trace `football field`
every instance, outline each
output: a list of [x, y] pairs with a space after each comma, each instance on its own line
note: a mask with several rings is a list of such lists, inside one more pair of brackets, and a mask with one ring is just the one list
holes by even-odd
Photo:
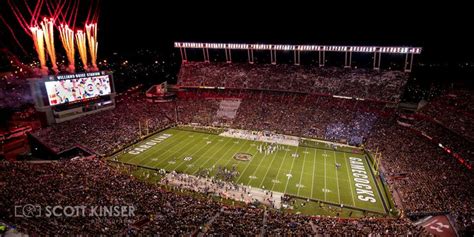
[[[270, 144], [262, 142], [221, 136], [214, 134], [171, 128], [156, 134], [128, 148], [114, 159], [120, 162], [155, 169], [163, 169], [169, 172], [174, 171], [191, 174], [195, 174], [204, 169], [210, 170], [210, 175], [214, 176], [218, 166], [231, 170], [234, 165], [239, 173], [234, 179], [233, 182], [283, 193], [305, 199], [317, 200], [333, 204], [381, 213], [386, 213], [382, 184], [377, 182], [365, 154], [358, 154], [347, 151], [335, 150], [330, 147], [317, 149], [313, 147], [281, 145], [276, 151], [271, 153], [259, 151], [259, 147], [264, 147]], [[241, 160], [235, 159], [235, 154], [248, 154], [249, 160]]]

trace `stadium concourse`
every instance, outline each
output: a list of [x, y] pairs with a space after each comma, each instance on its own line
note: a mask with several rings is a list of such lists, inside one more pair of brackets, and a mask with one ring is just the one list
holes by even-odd
[[[23, 163], [1, 163], [0, 182], [5, 193], [1, 197], [1, 215], [6, 222], [15, 224], [22, 232], [36, 234], [151, 234], [156, 233], [180, 235], [202, 233], [213, 235], [295, 234], [304, 235], [355, 235], [420, 236], [431, 235], [420, 226], [415, 226], [411, 220], [432, 215], [447, 215], [460, 235], [473, 234], [474, 181], [472, 171], [464, 165], [472, 161], [472, 111], [462, 98], [473, 96], [466, 93], [446, 94], [453, 101], [435, 100], [412, 117], [401, 116], [392, 102], [398, 102], [408, 76], [403, 72], [312, 68], [280, 65], [248, 65], [191, 63], [182, 65], [177, 84], [181, 86], [177, 102], [148, 104], [142, 94], [123, 95], [118, 101], [115, 109], [55, 125], [35, 132], [33, 136], [57, 152], [80, 144], [103, 156], [107, 156], [141, 140], [142, 130], [145, 123], [150, 134], [178, 124], [192, 124], [262, 131], [272, 131], [282, 134], [316, 138], [363, 146], [369, 151], [382, 153], [382, 173], [396, 201], [396, 207], [402, 214], [396, 218], [355, 218], [315, 217], [281, 212], [271, 209], [265, 210], [248, 206], [232, 206], [197, 195], [188, 195], [137, 180], [110, 167], [102, 160], [63, 161], [46, 165], [38, 165]], [[30, 203], [54, 204], [59, 201], [62, 205], [75, 205], [79, 200], [86, 205], [113, 204], [135, 204], [138, 211], [135, 217], [113, 221], [102, 219], [24, 219], [14, 218], [11, 206]], [[240, 100], [235, 116], [222, 116], [221, 102], [229, 99]], [[423, 132], [450, 147], [449, 153], [425, 136], [419, 134]], [[194, 88], [199, 87], [227, 87], [216, 90]], [[462, 157], [464, 164], [452, 157], [454, 153]], [[355, 97], [360, 99], [337, 98], [331, 95]], [[452, 116], [449, 111], [463, 111]]]

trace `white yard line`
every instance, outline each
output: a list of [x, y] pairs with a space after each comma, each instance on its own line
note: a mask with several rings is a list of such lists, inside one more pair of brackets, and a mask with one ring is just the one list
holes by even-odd
[[[187, 143], [183, 145], [184, 144], [179, 143], [182, 147], [179, 149], [175, 151], [174, 151], [170, 149], [166, 150], [164, 153], [160, 154], [155, 154], [157, 153], [151, 154], [146, 158], [148, 159], [154, 156], [158, 156], [164, 158], [164, 159], [157, 162], [156, 167], [158, 167], [165, 169], [168, 167], [169, 163], [162, 163], [165, 162], [169, 159], [167, 155], [167, 157], [162, 156], [165, 154], [169, 152], [172, 152], [170, 153], [171, 155], [169, 156], [174, 156], [178, 154], [179, 155], [184, 150], [190, 149], [196, 145], [197, 145], [197, 143], [191, 146], [187, 146], [190, 144], [194, 141], [196, 140], [192, 139], [189, 139], [189, 142], [185, 142]], [[147, 164], [154, 161], [152, 161], [150, 160], [145, 163]], [[161, 166], [163, 166], [164, 167], [159, 167]]]
[[[208, 144], [201, 146], [198, 150], [194, 152], [190, 155], [186, 155], [184, 156], [188, 156], [192, 157], [197, 153], [203, 149], [209, 147], [205, 146]], [[180, 161], [183, 162], [177, 166], [174, 170], [179, 170], [177, 169], [183, 165], [183, 164], [187, 164], [189, 162], [185, 162], [184, 160]], [[209, 151], [211, 149], [207, 149], [203, 154], [203, 155]], [[168, 165], [166, 165], [164, 169], [170, 164], [168, 162]], [[217, 136], [214, 138], [216, 139], [219, 137]], [[196, 141], [196, 144], [192, 146], [194, 147], [197, 143]], [[192, 138], [191, 140], [193, 140]], [[214, 140], [213, 141], [214, 143]]]
[[262, 187], [263, 183], [265, 179], [268, 174], [269, 171], [271, 170], [273, 163], [276, 159], [275, 160], [276, 156], [276, 153], [278, 152], [275, 152], [272, 160], [270, 164], [267, 168], [267, 170], [265, 174], [264, 178], [261, 182], [259, 186], [260, 187]]
[[314, 160], [313, 166], [312, 179], [311, 194], [311, 198], [313, 198], [314, 184], [314, 177], [316, 169], [317, 158], [316, 154], [317, 156], [317, 153], [318, 149], [315, 149], [314, 157], [313, 162]]
[[[162, 154], [155, 152], [157, 151], [151, 148], [144, 152], [150, 151], [150, 154], [144, 155], [143, 156], [143, 157], [138, 164], [140, 164], [144, 166], [146, 166], [150, 163], [156, 162], [154, 161], [153, 161], [149, 158], [157, 157], [161, 157], [163, 158], [163, 155], [169, 152], [171, 152], [174, 150], [170, 149], [174, 147], [177, 145], [181, 145], [181, 142], [178, 142], [174, 144], [169, 148], [167, 148], [165, 152], [161, 153]], [[158, 161], [156, 164], [158, 165], [162, 163], [163, 160], [162, 161]], [[183, 146], [182, 148], [178, 150], [179, 151], [180, 151], [187, 146]], [[169, 138], [166, 139], [174, 138], [178, 138], [177, 137], [173, 137], [174, 135]], [[175, 154], [178, 151], [173, 151], [175, 152], [170, 154]], [[158, 146], [162, 144], [160, 143], [156, 145]], [[191, 140], [189, 143], [191, 143], [192, 139]], [[142, 162], [145, 162], [143, 165]]]
[[[294, 165], [295, 160], [299, 158], [297, 158], [293, 157], [292, 165], [291, 166], [290, 170], [290, 174], [292, 174], [292, 170]], [[286, 193], [290, 178], [288, 178], [285, 186], [285, 190], [284, 193]], [[295, 152], [296, 153], [297, 153], [299, 148], [298, 146]]]
[[[222, 148], [216, 149], [216, 150], [212, 155], [208, 156], [208, 158], [206, 160], [196, 171], [198, 171], [200, 167], [209, 168], [204, 166], [208, 163], [207, 162], [213, 159], [216, 154], [222, 150], [222, 149], [227, 148], [226, 145], [230, 142], [234, 140], [233, 139], [229, 139], [225, 144], [220, 147]], [[184, 173], [191, 167], [187, 167], [183, 172]], [[235, 144], [236, 143], [232, 144], [230, 148], [228, 148], [230, 150]], [[222, 159], [222, 157], [226, 157], [223, 155], [218, 160]], [[219, 135], [218, 137], [217, 135], [216, 138], [220, 139]], [[229, 151], [227, 151], [223, 154], [225, 154]], [[217, 162], [213, 163], [216, 164]], [[214, 141], [215, 140], [211, 141], [214, 142]], [[208, 149], [211, 150], [211, 148]], [[205, 154], [204, 152], [203, 156]], [[190, 172], [193, 173], [195, 172]], [[213, 145], [215, 145], [214, 143]]]
[[356, 208], [354, 196], [353, 192], [354, 193], [352, 185], [352, 179], [350, 178], [351, 174], [349, 168], [349, 164], [348, 166], [346, 154], [344, 151], [343, 155], [344, 153], [344, 159], [346, 164], [347, 172], [349, 180], [349, 185], [351, 189], [351, 194], [354, 208], [355, 206]]
[[326, 154], [324, 157], [323, 155], [324, 159], [324, 200], [327, 201], [327, 192], [328, 190], [327, 191], [326, 181], [327, 183], [326, 179], [327, 175], [326, 177], [326, 160], [328, 155], [327, 154], [325, 149], [324, 154]]
[[[335, 167], [336, 171], [336, 182], [337, 186], [338, 198], [339, 203], [341, 203], [340, 195], [339, 186], [338, 173], [338, 169], [339, 168]], [[334, 161], [335, 163], [333, 164], [337, 163], [337, 159], [335, 151], [333, 149], [334, 157]]]
[[304, 166], [307, 153], [307, 148], [305, 148], [304, 154], [303, 163], [300, 176], [300, 179], [298, 183], [299, 185], [298, 187], [297, 196], [299, 196], [300, 190], [302, 184], [301, 183], [303, 175], [304, 170]]
[[[253, 147], [249, 145], [247, 145], [247, 150], [246, 148], [245, 153], [249, 153], [251, 148]], [[236, 161], [238, 160], [230, 159], [229, 159], [225, 165], [225, 167], [232, 161]], [[247, 144], [245, 143], [250, 142], [250, 140], [244, 140], [246, 141], [242, 144], [241, 148], [245, 147], [244, 146], [244, 144]], [[236, 152], [240, 152], [242, 151], [238, 151]], [[218, 159], [219, 161], [222, 157], [219, 159]]]
[[[236, 182], [238, 185], [240, 180], [243, 176], [243, 175], [251, 164], [255, 159], [252, 159], [246, 166], [240, 176]], [[267, 154], [265, 153], [263, 157], [262, 158], [262, 159], [266, 159], [265, 158]], [[261, 144], [266, 144], [263, 142], [261, 142]]]
[[[258, 169], [265, 158], [266, 156], [267, 158], [267, 156], [266, 152], [263, 158], [262, 158], [257, 166], [254, 170], [251, 176], [255, 176], [255, 174]], [[252, 180], [252, 179], [249, 178], [249, 180], [247, 184], [248, 186]], [[277, 152], [272, 153], [275, 155], [276, 155]], [[259, 186], [258, 188], [260, 188]], [[275, 159], [275, 156], [274, 157]]]
[[[286, 162], [284, 162], [286, 158], [286, 156], [288, 152], [289, 151], [285, 151], [285, 154], [282, 162], [281, 163], [277, 172], [277, 177], [276, 175], [275, 179], [278, 180], [278, 178], [282, 165]], [[274, 190], [275, 183], [274, 181], [271, 189], [272, 190]]]
[[[231, 148], [229, 148], [224, 154], [223, 156], [222, 156], [214, 162], [213, 166], [215, 166], [218, 162], [219, 161], [223, 158], [225, 157], [229, 157], [227, 156], [227, 152], [231, 151]], [[224, 167], [226, 167], [232, 159], [229, 159], [225, 165]], [[243, 139], [241, 140], [245, 140], [244, 144], [250, 141], [250, 140]], [[249, 144], [248, 148], [249, 147], [246, 152], [248, 152], [250, 150], [251, 146]], [[230, 141], [235, 141], [235, 138], [231, 138]], [[236, 144], [234, 143], [231, 147], [232, 147]], [[242, 176], [243, 172], [242, 174], [239, 176]], [[239, 142], [238, 144], [240, 144]]]

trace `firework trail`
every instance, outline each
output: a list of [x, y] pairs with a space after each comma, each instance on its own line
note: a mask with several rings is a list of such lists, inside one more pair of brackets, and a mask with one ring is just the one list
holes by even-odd
[[58, 72], [58, 68], [57, 66], [55, 49], [54, 44], [54, 32], [53, 28], [54, 24], [54, 20], [51, 18], [44, 18], [42, 22], [41, 21], [41, 26], [43, 30], [45, 43], [48, 54], [50, 57], [50, 59], [52, 66], [53, 71]]
[[76, 41], [78, 49], [79, 54], [84, 68], [86, 70], [88, 70], [87, 57], [87, 49], [86, 40], [86, 36], [82, 30], [78, 30], [76, 33]]
[[[76, 21], [79, 15], [79, 10], [83, 8], [80, 0], [6, 0], [11, 10], [12, 16], [16, 19], [23, 30], [33, 41], [34, 47], [37, 54], [40, 66], [40, 73], [44, 75], [48, 74], [47, 59], [51, 62], [52, 69], [55, 73], [59, 73], [55, 48], [54, 27], [58, 27], [59, 37], [65, 52], [68, 63], [67, 70], [74, 73], [75, 67], [75, 47], [77, 44], [79, 55], [85, 70], [98, 70], [97, 65], [97, 54], [98, 50], [97, 31], [97, 24], [99, 16], [99, 12], [100, 0], [91, 0], [87, 1], [88, 10], [86, 19], [84, 19], [85, 25], [84, 29], [80, 30], [76, 30]], [[6, 25], [15, 41], [22, 50], [23, 43], [18, 40], [16, 33], [4, 17], [0, 15], [0, 22]], [[91, 67], [88, 63], [88, 53], [90, 56]], [[39, 17], [47, 15], [47, 17]], [[25, 54], [28, 53], [24, 50]]]
[[93, 70], [97, 70], [97, 51], [98, 47], [97, 36], [97, 23], [86, 24], [86, 30], [88, 41], [89, 50], [91, 59], [92, 69]]
[[46, 61], [44, 45], [44, 33], [42, 29], [37, 26], [33, 27], [30, 27], [32, 37], [36, 51], [38, 55], [38, 58], [40, 63], [40, 67], [42, 74], [47, 74], [48, 69], [46, 65]]
[[74, 30], [70, 29], [68, 25], [62, 24], [59, 26], [60, 38], [61, 40], [66, 53], [67, 58], [69, 63], [68, 69], [70, 73], [74, 72], [75, 68], [75, 53]]

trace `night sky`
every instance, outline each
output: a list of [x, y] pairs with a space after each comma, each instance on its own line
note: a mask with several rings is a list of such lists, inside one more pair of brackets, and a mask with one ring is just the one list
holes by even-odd
[[[197, 5], [185, 8], [178, 4], [160, 7], [156, 7], [149, 3], [131, 5], [127, 2], [103, 2], [101, 20], [104, 27], [101, 32], [110, 49], [133, 48], [137, 46], [152, 47], [169, 47], [174, 40], [187, 41], [234, 42], [284, 43], [333, 44], [420, 46], [425, 48], [424, 57], [433, 61], [456, 60], [472, 60], [474, 38], [468, 12], [460, 6], [454, 7], [451, 11], [448, 5], [419, 7], [380, 7], [378, 11], [360, 7], [349, 7], [323, 6], [319, 8], [315, 6], [292, 4], [277, 7], [273, 4], [266, 6], [255, 6], [239, 2], [239, 7], [221, 7], [213, 10], [207, 5]], [[127, 32], [124, 41], [113, 40], [123, 34], [119, 32]]]
[[[272, 2], [267, 5], [241, 2], [221, 4], [217, 7], [210, 4], [196, 3], [191, 6], [183, 2], [165, 3], [142, 0], [127, 1], [101, 0], [99, 30], [99, 55], [105, 56], [115, 52], [132, 52], [139, 48], [154, 48], [162, 50], [172, 50], [172, 42], [176, 40], [183, 41], [228, 42], [258, 43], [321, 44], [420, 46], [424, 48], [422, 60], [426, 62], [455, 62], [474, 61], [472, 22], [469, 18], [469, 7], [441, 5], [414, 6], [400, 2], [387, 2], [385, 6], [370, 8], [366, 6], [354, 6], [342, 7], [342, 3], [338, 5], [314, 5], [321, 3]], [[0, 21], [0, 47], [6, 47], [18, 52], [4, 24]], [[14, 22], [12, 26], [25, 46], [31, 48], [30, 41]], [[4, 0], [0, 5], [0, 12], [8, 21], [11, 13]], [[78, 25], [84, 24], [78, 21]]]

